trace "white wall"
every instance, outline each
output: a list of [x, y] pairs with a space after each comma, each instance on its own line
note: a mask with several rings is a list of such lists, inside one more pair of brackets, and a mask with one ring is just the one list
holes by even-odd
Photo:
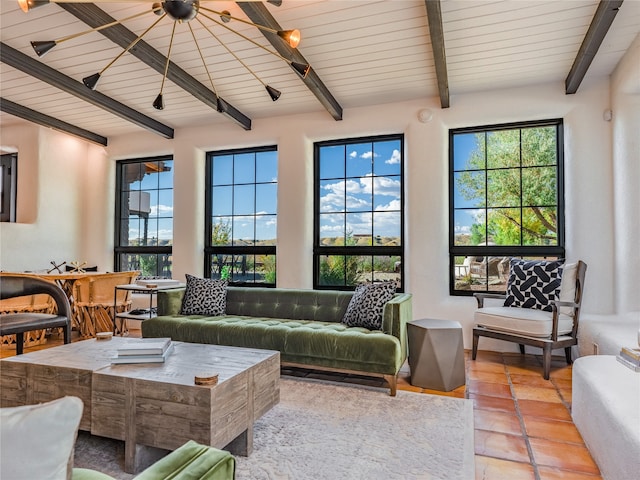
[[[278, 287], [312, 287], [313, 163], [313, 141], [389, 133], [405, 133], [406, 181], [406, 290], [414, 294], [414, 316], [454, 319], [463, 322], [468, 347], [475, 300], [468, 297], [449, 297], [448, 289], [448, 128], [560, 117], [565, 121], [566, 218], [567, 256], [569, 260], [582, 259], [588, 264], [585, 310], [595, 313], [614, 312], [614, 236], [621, 234], [614, 228], [611, 124], [603, 119], [603, 112], [611, 106], [608, 78], [584, 83], [576, 95], [565, 95], [563, 85], [556, 84], [451, 97], [452, 108], [441, 110], [436, 99], [426, 98], [411, 102], [345, 110], [343, 121], [335, 122], [325, 113], [255, 120], [251, 131], [247, 132], [232, 123], [177, 130], [175, 140], [161, 140], [147, 132], [110, 139], [109, 157], [114, 160], [173, 152], [175, 172], [174, 277], [182, 279], [185, 273], [202, 274], [204, 151], [275, 144], [279, 148]], [[423, 108], [431, 108], [435, 115], [430, 123], [419, 123], [416, 113]]]
[[107, 207], [109, 196], [114, 189], [112, 176], [104, 173], [111, 167], [106, 158], [104, 149], [65, 134], [31, 124], [3, 127], [0, 139], [1, 146], [18, 150], [16, 217], [16, 223], [0, 223], [0, 269], [7, 271], [40, 270], [52, 267], [50, 261], [62, 262], [83, 261], [103, 267], [105, 252], [110, 259], [113, 253], [104, 242], [106, 229], [112, 228], [104, 219], [114, 217]]
[[[448, 291], [448, 128], [561, 117], [565, 126], [566, 215], [567, 251], [568, 260], [583, 259], [588, 265], [584, 311], [594, 313], [615, 313], [618, 302], [637, 303], [638, 222], [638, 188], [631, 175], [637, 173], [638, 163], [628, 164], [629, 152], [637, 152], [637, 133], [629, 132], [626, 122], [638, 111], [623, 104], [629, 100], [622, 87], [611, 95], [608, 78], [584, 83], [576, 95], [565, 95], [562, 84], [452, 96], [450, 109], [441, 110], [435, 97], [408, 102], [344, 110], [344, 120], [336, 122], [326, 113], [253, 120], [253, 130], [246, 132], [232, 122], [179, 130], [172, 141], [144, 132], [113, 138], [105, 149], [38, 126], [4, 128], [0, 145], [19, 149], [19, 178], [18, 223], [0, 225], [0, 267], [4, 270], [35, 270], [49, 267], [49, 260], [79, 260], [98, 265], [101, 270], [112, 270], [115, 160], [167, 154], [174, 154], [174, 278], [184, 278], [185, 273], [202, 274], [204, 234], [204, 174], [205, 152], [211, 150], [277, 144], [279, 153], [278, 221], [278, 287], [312, 288], [313, 146], [314, 141], [402, 132], [405, 136], [406, 211], [405, 254], [407, 291], [414, 294], [414, 318], [432, 317], [457, 320], [464, 324], [466, 344], [470, 348], [471, 326], [475, 301], [468, 297], [450, 297]], [[615, 294], [614, 287], [632, 279], [636, 288], [627, 294]], [[421, 124], [416, 114], [425, 107], [434, 110], [433, 120]], [[603, 115], [614, 99], [614, 122], [605, 122]], [[624, 279], [613, 272], [626, 261], [630, 261], [634, 269], [623, 269]], [[620, 188], [635, 199], [632, 206], [618, 194]], [[502, 343], [491, 345], [489, 339], [481, 348], [508, 348]], [[614, 149], [612, 126], [622, 123], [616, 132]], [[620, 214], [614, 207], [614, 197], [617, 206], [628, 204]]]
[[619, 313], [636, 312], [640, 310], [640, 192], [640, 36], [638, 35], [612, 75], [611, 86], [611, 106], [613, 114], [613, 176], [614, 180], [615, 258], [616, 283], [615, 288], [615, 302]]

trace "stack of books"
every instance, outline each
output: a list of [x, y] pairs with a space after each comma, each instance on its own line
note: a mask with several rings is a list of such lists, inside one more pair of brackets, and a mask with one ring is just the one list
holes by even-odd
[[111, 358], [111, 364], [151, 363], [163, 363], [173, 350], [173, 345], [170, 338], [141, 338], [128, 342], [117, 349], [117, 356]]
[[622, 347], [620, 354], [616, 357], [619, 362], [636, 372], [640, 372], [640, 348]]

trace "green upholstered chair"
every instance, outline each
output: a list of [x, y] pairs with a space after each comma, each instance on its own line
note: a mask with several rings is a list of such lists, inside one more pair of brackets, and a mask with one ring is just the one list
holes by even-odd
[[[133, 480], [163, 480], [168, 479], [195, 480], [234, 480], [235, 459], [229, 452], [189, 441], [152, 465], [136, 476]], [[114, 480], [110, 476], [93, 470], [78, 468], [73, 468], [72, 480]]]

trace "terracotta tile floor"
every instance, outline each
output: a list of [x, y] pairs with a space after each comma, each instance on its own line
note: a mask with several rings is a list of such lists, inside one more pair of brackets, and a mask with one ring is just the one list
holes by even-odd
[[[598, 468], [591, 457], [571, 419], [571, 366], [567, 366], [563, 357], [553, 360], [550, 381], [543, 380], [540, 356], [480, 351], [476, 361], [471, 361], [470, 352], [466, 352], [466, 385], [449, 392], [442, 392], [411, 386], [408, 365], [401, 370], [398, 387], [402, 390], [472, 399], [474, 404], [476, 480], [601, 480]], [[364, 376], [324, 373], [299, 369], [283, 369], [283, 374], [379, 386], [384, 385], [381, 380]], [[46, 345], [24, 348], [26, 352], [61, 344], [61, 340], [52, 337]], [[15, 347], [3, 345], [0, 349], [0, 358], [15, 355]]]

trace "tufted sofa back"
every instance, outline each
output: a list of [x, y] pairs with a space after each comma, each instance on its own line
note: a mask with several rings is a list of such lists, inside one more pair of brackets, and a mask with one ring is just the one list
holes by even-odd
[[228, 287], [227, 294], [226, 314], [230, 315], [309, 320], [340, 322], [344, 316], [353, 292], [292, 289], [241, 287]]

